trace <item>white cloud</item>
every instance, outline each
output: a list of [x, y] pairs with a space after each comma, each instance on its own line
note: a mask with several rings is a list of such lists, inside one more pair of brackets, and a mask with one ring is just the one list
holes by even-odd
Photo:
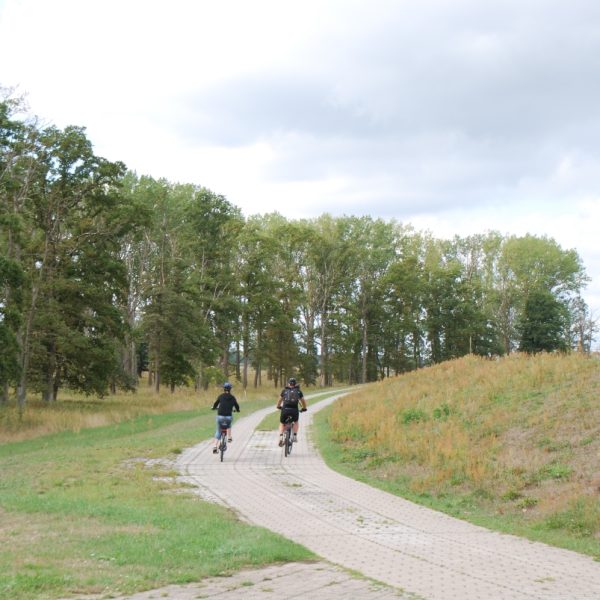
[[70, 124], [85, 126], [98, 154], [123, 162], [139, 173], [204, 185], [225, 196], [247, 214], [278, 211], [292, 218], [321, 214], [368, 214], [401, 220], [445, 236], [497, 229], [504, 233], [548, 235], [579, 252], [593, 281], [585, 298], [600, 315], [600, 260], [595, 231], [600, 203], [597, 181], [600, 163], [600, 4], [594, 0], [510, 0], [493, 4], [470, 0], [303, 0], [144, 1], [140, 0], [0, 0], [0, 85], [15, 85], [28, 94], [33, 112], [61, 127]]

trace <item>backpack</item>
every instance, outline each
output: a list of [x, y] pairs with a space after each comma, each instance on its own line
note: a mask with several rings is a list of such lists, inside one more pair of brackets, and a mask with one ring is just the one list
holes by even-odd
[[298, 388], [294, 387], [295, 388], [286, 388], [283, 393], [283, 408], [297, 408], [299, 401], [299, 392]]

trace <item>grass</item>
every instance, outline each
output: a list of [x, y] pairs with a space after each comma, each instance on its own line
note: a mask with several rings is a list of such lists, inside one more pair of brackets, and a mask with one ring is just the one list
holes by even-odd
[[[64, 431], [36, 437], [37, 426], [30, 429], [24, 440], [0, 444], [0, 594], [1, 598], [50, 600], [75, 594], [99, 594], [107, 596], [156, 588], [167, 584], [197, 581], [207, 576], [230, 573], [245, 567], [313, 558], [306, 549], [264, 529], [241, 524], [226, 508], [204, 502], [184, 489], [177, 489], [167, 458], [174, 458], [181, 450], [209, 437], [213, 432], [214, 414], [209, 407], [213, 398], [200, 401], [195, 397], [188, 400], [196, 409], [159, 413], [159, 404], [169, 405], [168, 397], [149, 406], [151, 414], [143, 414], [131, 419], [129, 411], [144, 410], [139, 400], [120, 414], [117, 399], [110, 400], [113, 411], [108, 418], [116, 423], [88, 429], [80, 427], [80, 416], [71, 420], [63, 416]], [[260, 399], [241, 402], [242, 414], [270, 404], [273, 400]], [[84, 411], [98, 419], [103, 417], [100, 409], [88, 406]], [[76, 414], [74, 405], [54, 411]]]
[[[221, 390], [218, 386], [207, 390], [194, 391], [189, 388], [178, 388], [172, 393], [164, 389], [158, 394], [143, 380], [136, 393], [121, 393], [103, 398], [87, 397], [67, 391], [61, 391], [58, 402], [46, 403], [32, 398], [28, 399], [24, 413], [20, 415], [14, 400], [7, 406], [0, 406], [0, 443], [30, 439], [63, 431], [75, 431], [123, 422], [145, 415], [153, 415], [193, 410], [210, 407]], [[241, 405], [261, 399], [272, 398], [275, 403], [280, 388], [271, 387], [250, 388], [245, 392], [235, 386], [233, 391]]]
[[[116, 595], [199, 580], [204, 577], [277, 562], [312, 558], [307, 550], [265, 530], [239, 523], [230, 512], [175, 487], [168, 459], [213, 433], [214, 415], [209, 408], [220, 390], [198, 393], [183, 390], [157, 395], [144, 387], [136, 394], [93, 400], [67, 395], [51, 406], [30, 401], [21, 419], [14, 406], [0, 407], [0, 598], [49, 600], [76, 594]], [[600, 557], [600, 362], [576, 355], [539, 357], [514, 356], [496, 362], [469, 357], [361, 388], [316, 416], [316, 436], [325, 459], [333, 467], [357, 479], [477, 524]], [[278, 389], [269, 388], [238, 395], [243, 414], [276, 403]], [[279, 415], [273, 412], [259, 428], [276, 429]]]
[[328, 464], [350, 476], [428, 506], [487, 527], [568, 548], [600, 558], [600, 360], [575, 354], [567, 355], [510, 356], [495, 362], [471, 356], [369, 386], [339, 400], [334, 407], [317, 415], [317, 440]]

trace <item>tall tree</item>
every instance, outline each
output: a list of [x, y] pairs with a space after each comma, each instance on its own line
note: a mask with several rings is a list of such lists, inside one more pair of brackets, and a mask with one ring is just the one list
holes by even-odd
[[0, 89], [0, 301], [0, 404], [6, 403], [8, 399], [9, 385], [16, 385], [20, 378], [21, 362], [20, 339], [23, 313], [23, 297], [25, 277], [21, 261], [22, 256], [21, 252], [26, 236], [24, 208], [31, 178], [36, 166], [33, 151], [33, 138], [35, 134], [35, 128], [14, 118], [15, 113], [23, 109], [23, 100], [12, 96], [11, 91]]
[[544, 351], [565, 350], [567, 346], [564, 336], [566, 319], [565, 308], [550, 291], [541, 288], [530, 291], [528, 295], [518, 328], [521, 336], [519, 350], [529, 353], [535, 353]]
[[505, 351], [509, 352], [519, 345], [518, 324], [521, 320], [529, 294], [533, 291], [546, 290], [552, 294], [556, 300], [564, 304], [580, 289], [586, 278], [580, 258], [574, 250], [564, 250], [551, 238], [528, 235], [523, 237], [511, 236], [504, 240], [498, 262], [498, 269], [500, 284], [502, 290], [498, 316], [498, 321], [504, 341]]
[[[63, 382], [86, 393], [104, 394], [113, 379], [120, 376], [116, 347], [123, 335], [125, 325], [115, 303], [125, 292], [124, 268], [119, 258], [120, 240], [132, 227], [134, 215], [128, 211], [119, 192], [120, 181], [125, 171], [123, 163], [113, 163], [96, 156], [82, 128], [68, 127], [63, 131], [51, 127], [41, 132], [38, 160], [40, 168], [33, 195], [34, 223], [39, 235], [28, 249], [33, 257], [29, 268], [32, 273], [38, 272], [31, 290], [27, 321], [35, 327], [35, 342], [30, 349], [37, 359], [30, 365], [26, 375], [47, 400], [53, 400]], [[36, 304], [36, 296], [44, 300]]]

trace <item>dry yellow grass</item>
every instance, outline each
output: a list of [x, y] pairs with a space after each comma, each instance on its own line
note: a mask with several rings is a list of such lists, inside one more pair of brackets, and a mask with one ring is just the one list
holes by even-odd
[[[4, 443], [24, 440], [64, 431], [79, 431], [83, 429], [120, 423], [140, 416], [201, 409], [211, 405], [222, 390], [218, 387], [213, 386], [206, 390], [195, 391], [191, 388], [178, 388], [172, 393], [166, 388], [157, 393], [143, 381], [135, 393], [121, 393], [103, 398], [88, 397], [67, 392], [62, 393], [57, 402], [49, 404], [33, 399], [28, 401], [23, 415], [20, 415], [14, 403], [0, 408], [0, 443]], [[272, 397], [274, 402], [278, 391], [271, 385], [256, 389], [248, 388], [245, 393], [241, 385], [234, 384], [234, 393], [240, 402]]]
[[[539, 517], [567, 509], [575, 504], [600, 502], [600, 360], [574, 353], [570, 355], [541, 354], [536, 356], [514, 355], [497, 360], [469, 356], [368, 386], [341, 400], [331, 416], [330, 425], [336, 441], [344, 443], [348, 449], [363, 449], [373, 462], [373, 472], [380, 472], [385, 479], [404, 480], [413, 492], [439, 496], [447, 492], [479, 494], [487, 498], [494, 498], [499, 511], [527, 511]], [[600, 520], [595, 527], [600, 536]]]

